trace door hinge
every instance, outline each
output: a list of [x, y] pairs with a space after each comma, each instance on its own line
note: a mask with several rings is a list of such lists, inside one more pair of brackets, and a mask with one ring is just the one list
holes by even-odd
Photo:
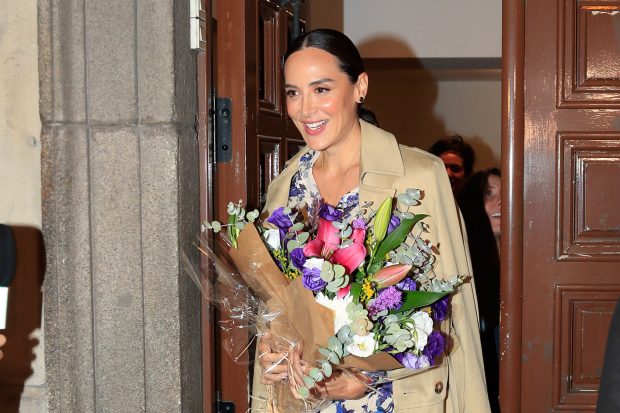
[[228, 401], [224, 401], [220, 399], [220, 392], [218, 391], [216, 392], [215, 409], [215, 413], [235, 413], [235, 406], [233, 402]]
[[224, 163], [232, 161], [232, 98], [225, 98], [219, 97], [216, 98], [215, 113], [215, 131], [216, 153], [216, 163]]
[[191, 49], [203, 51], [206, 50], [206, 35], [207, 31], [206, 12], [203, 8], [203, 0], [190, 0], [190, 45]]

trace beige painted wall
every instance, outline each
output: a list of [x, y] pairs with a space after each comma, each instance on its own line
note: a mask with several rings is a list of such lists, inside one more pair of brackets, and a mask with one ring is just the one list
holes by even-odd
[[367, 103], [378, 115], [382, 127], [395, 134], [402, 143], [426, 149], [439, 137], [456, 133], [460, 134], [475, 148], [477, 156], [476, 169], [500, 165], [501, 127], [500, 121], [501, 99], [501, 73], [499, 69], [473, 70], [469, 69], [449, 70], [413, 69], [411, 63], [430, 58], [444, 58], [458, 63], [459, 59], [476, 58], [496, 58], [501, 56], [501, 2], [493, 0], [474, 0], [465, 2], [457, 0], [416, 1], [412, 0], [311, 0], [311, 28], [331, 28], [344, 31], [356, 44], [364, 58], [384, 58], [368, 65], [370, 88]]
[[0, 222], [11, 225], [18, 239], [18, 247], [26, 245], [18, 254], [18, 272], [10, 294], [9, 310], [7, 335], [9, 339], [5, 349], [5, 359], [0, 362], [0, 398], [9, 396], [6, 392], [7, 385], [26, 385], [21, 397], [20, 412], [36, 412], [45, 411], [45, 377], [42, 333], [36, 324], [40, 327], [40, 294], [37, 290], [42, 266], [27, 262], [34, 250], [39, 249], [38, 254], [43, 252], [39, 245], [41, 223], [40, 134], [37, 29], [37, 0], [3, 0], [0, 10]]

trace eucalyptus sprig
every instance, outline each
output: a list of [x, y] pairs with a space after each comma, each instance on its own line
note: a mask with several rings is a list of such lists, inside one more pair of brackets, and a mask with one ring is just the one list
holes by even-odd
[[350, 354], [346, 347], [353, 342], [353, 333], [349, 326], [344, 325], [335, 336], [329, 337], [327, 347], [325, 348], [319, 348], [319, 352], [326, 358], [317, 361], [318, 366], [311, 369], [303, 378], [304, 386], [300, 386], [297, 390], [298, 395], [305, 399], [309, 397], [311, 389], [315, 387], [317, 383], [332, 376], [333, 370], [332, 365], [336, 365], [341, 363], [342, 359]]
[[228, 219], [228, 224], [223, 224], [217, 220], [211, 221], [205, 220], [201, 226], [201, 231], [204, 232], [211, 230], [215, 233], [219, 233], [223, 228], [227, 228], [229, 238], [233, 247], [237, 248], [237, 239], [241, 231], [248, 223], [252, 223], [259, 217], [259, 210], [254, 210], [247, 212], [242, 206], [242, 199], [236, 204], [230, 201], [227, 207]]

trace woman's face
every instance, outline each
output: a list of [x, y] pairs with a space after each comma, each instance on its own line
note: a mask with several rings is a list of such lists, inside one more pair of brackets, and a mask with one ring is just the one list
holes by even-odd
[[335, 146], [347, 139], [358, 123], [357, 106], [360, 97], [366, 95], [367, 85], [367, 75], [362, 73], [355, 84], [352, 84], [348, 76], [339, 69], [336, 57], [320, 49], [309, 47], [291, 54], [285, 64], [284, 70], [287, 111], [306, 143], [311, 149], [321, 151]]
[[492, 230], [495, 236], [499, 236], [501, 233], [501, 178], [493, 174], [489, 174], [487, 182], [487, 188], [484, 194], [484, 204], [487, 215], [488, 215]]

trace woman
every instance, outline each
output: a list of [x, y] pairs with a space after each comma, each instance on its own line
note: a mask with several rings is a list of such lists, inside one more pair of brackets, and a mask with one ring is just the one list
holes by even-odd
[[[356, 47], [344, 34], [332, 30], [316, 30], [296, 39], [291, 45], [284, 59], [285, 88], [288, 113], [308, 145], [287, 163], [287, 168], [270, 184], [265, 209], [269, 212], [283, 205], [295, 205], [302, 201], [311, 206], [318, 197], [352, 215], [364, 202], [372, 202], [375, 208], [387, 197], [414, 187], [424, 190], [423, 202], [416, 212], [429, 214], [427, 221], [431, 226], [430, 239], [440, 250], [436, 273], [441, 277], [471, 274], [468, 253], [463, 241], [457, 210], [443, 163], [440, 159], [417, 149], [399, 146], [394, 136], [374, 126], [372, 115], [361, 106], [368, 90], [368, 78]], [[452, 316], [450, 333], [453, 344], [451, 352], [438, 367], [413, 376], [395, 380], [379, 392], [369, 393], [365, 383], [373, 380], [372, 374], [362, 377], [336, 373], [317, 388], [318, 395], [335, 401], [324, 412], [370, 412], [379, 411], [416, 412], [486, 412], [488, 408], [479, 340], [476, 300], [471, 283], [467, 283], [452, 297]], [[274, 384], [284, 380], [294, 381], [308, 371], [309, 365], [294, 350], [289, 359], [294, 375], [287, 378], [288, 366], [271, 366], [282, 357], [275, 352], [269, 337], [261, 339], [257, 352], [262, 370], [260, 383]], [[395, 378], [402, 374], [401, 370], [386, 372], [389, 377]]]
[[499, 169], [493, 168], [474, 173], [463, 187], [459, 195], [458, 202], [462, 212], [466, 226], [473, 270], [476, 280], [476, 291], [478, 300], [480, 317], [480, 336], [490, 403], [493, 412], [499, 412], [498, 388], [499, 380], [498, 347], [499, 325], [499, 287], [500, 273], [499, 244], [501, 225], [501, 175]]

